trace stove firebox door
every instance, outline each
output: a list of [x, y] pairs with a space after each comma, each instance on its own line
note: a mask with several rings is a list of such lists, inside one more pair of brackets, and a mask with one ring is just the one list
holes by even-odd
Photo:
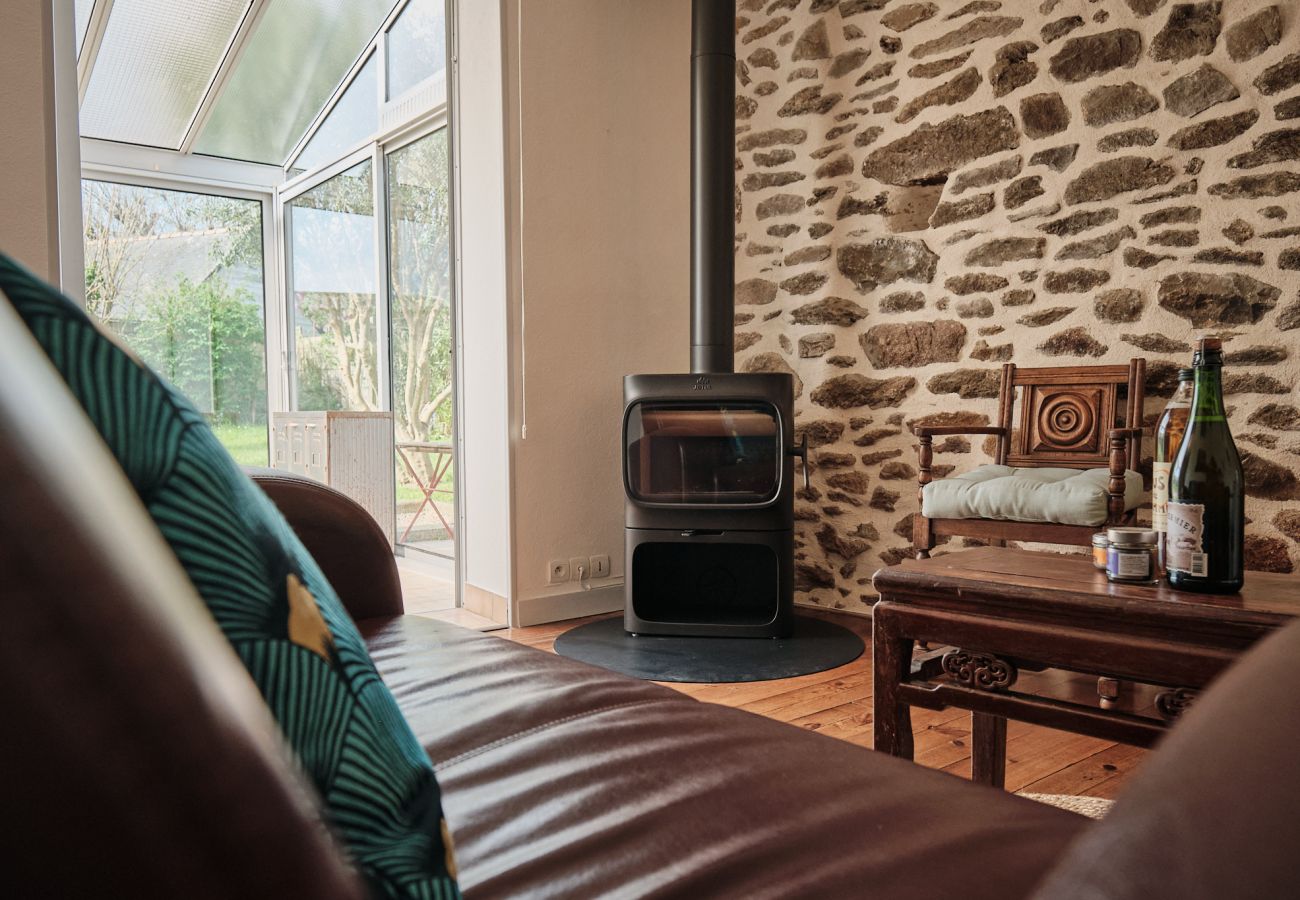
[[780, 493], [784, 459], [780, 418], [773, 404], [760, 402], [699, 403], [645, 400], [632, 403], [625, 418], [625, 479], [629, 497], [636, 503], [654, 506], [717, 507], [758, 507], [774, 503]]

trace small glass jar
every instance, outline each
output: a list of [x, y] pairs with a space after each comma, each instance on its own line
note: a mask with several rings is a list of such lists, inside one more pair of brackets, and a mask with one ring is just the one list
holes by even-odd
[[1110, 544], [1109, 538], [1107, 532], [1100, 532], [1092, 535], [1092, 556], [1094, 567], [1103, 572], [1107, 570], [1108, 566], [1108, 555]]
[[1108, 529], [1107, 534], [1109, 545], [1107, 556], [1107, 576], [1110, 581], [1129, 583], [1151, 583], [1155, 580], [1157, 532], [1151, 529], [1138, 527], [1120, 527]]

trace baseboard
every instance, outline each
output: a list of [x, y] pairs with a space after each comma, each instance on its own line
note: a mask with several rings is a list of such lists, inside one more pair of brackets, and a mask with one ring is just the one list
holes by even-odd
[[874, 606], [871, 606], [864, 609], [834, 609], [808, 602], [801, 602], [796, 600], [794, 605], [796, 609], [800, 608], [817, 610], [825, 612], [831, 612], [867, 618], [872, 618]]
[[519, 599], [514, 627], [544, 624], [592, 615], [621, 611], [624, 604], [624, 591], [622, 582], [585, 590], [575, 590], [567, 593]]

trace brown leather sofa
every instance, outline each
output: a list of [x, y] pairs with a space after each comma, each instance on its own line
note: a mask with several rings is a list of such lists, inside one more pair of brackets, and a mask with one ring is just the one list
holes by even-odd
[[[298, 529], [354, 614], [381, 671], [437, 768], [467, 897], [897, 898], [1138, 897], [1285, 897], [1299, 890], [1300, 696], [1293, 683], [1300, 654], [1300, 625], [1274, 636], [1209, 692], [1137, 777], [1112, 814], [1100, 823], [808, 732], [453, 626], [404, 615], [393, 559], [373, 522], [351, 501], [325, 487], [286, 475], [262, 472], [258, 480]], [[363, 893], [278, 741], [265, 709], [112, 460], [35, 348], [16, 331], [0, 303], [0, 797], [0, 880], [4, 896], [19, 898], [360, 898]]]

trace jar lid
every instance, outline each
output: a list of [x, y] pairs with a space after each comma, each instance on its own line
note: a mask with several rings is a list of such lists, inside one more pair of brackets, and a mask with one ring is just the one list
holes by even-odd
[[1149, 528], [1137, 527], [1117, 527], [1108, 529], [1107, 534], [1109, 541], [1113, 544], [1123, 546], [1133, 546], [1156, 545], [1158, 538], [1157, 532]]
[[1100, 532], [1094, 534], [1092, 537], [1092, 546], [1096, 548], [1108, 548], [1110, 541], [1107, 532]]

